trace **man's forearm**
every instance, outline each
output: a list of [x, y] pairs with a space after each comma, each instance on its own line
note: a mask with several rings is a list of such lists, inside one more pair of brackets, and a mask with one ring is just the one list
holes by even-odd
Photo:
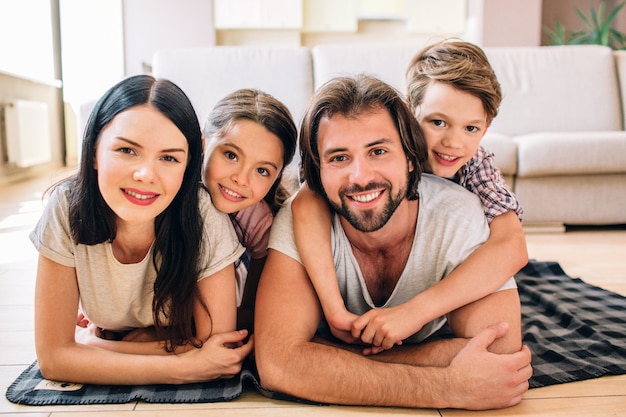
[[348, 346], [344, 349], [320, 339], [315, 341], [303, 343], [294, 348], [299, 354], [290, 355], [287, 361], [281, 360], [281, 355], [276, 355], [273, 369], [280, 371], [270, 376], [266, 373], [262, 373], [262, 384], [270, 389], [313, 401], [335, 404], [412, 407], [419, 408], [451, 407], [441, 393], [446, 391], [447, 369], [442, 367], [421, 367], [400, 363], [401, 357], [410, 358], [418, 365], [417, 355], [410, 353], [408, 347], [394, 354], [388, 353], [368, 358], [353, 350], [358, 346]]
[[[367, 358], [373, 360], [386, 363], [393, 363], [404, 364], [414, 366], [421, 366], [444, 367], [449, 365], [452, 360], [467, 343], [468, 339], [460, 338], [453, 338], [449, 339], [441, 339], [417, 345], [413, 344], [401, 345], [374, 355], [368, 355]], [[338, 342], [333, 342], [318, 337], [313, 340], [318, 343], [334, 346], [360, 355], [363, 350], [364, 346], [358, 345], [349, 345]]]
[[[414, 352], [408, 347], [401, 353], [377, 357], [375, 361], [368, 357], [324, 343], [308, 342], [297, 343], [283, 349], [277, 348], [271, 360], [265, 358], [261, 381], [265, 387], [302, 398], [323, 403], [421, 408], [451, 408], [486, 409], [507, 407], [518, 403], [528, 388], [528, 379], [531, 375], [530, 354], [527, 347], [512, 355], [499, 355], [488, 352], [487, 347], [497, 337], [501, 337], [506, 330], [497, 326], [492, 326], [470, 341], [459, 339], [443, 340], [421, 347], [415, 346]], [[466, 345], [453, 359], [449, 366], [419, 366], [381, 360], [399, 360], [402, 355], [417, 363], [444, 361], [446, 354], [441, 355], [437, 348], [450, 353], [462, 344]]]

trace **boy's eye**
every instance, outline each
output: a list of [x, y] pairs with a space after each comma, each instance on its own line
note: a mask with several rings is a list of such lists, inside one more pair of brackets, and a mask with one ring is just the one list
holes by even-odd
[[377, 156], [384, 155], [387, 151], [385, 149], [377, 148], [372, 151], [373, 154]]
[[469, 126], [466, 128], [470, 133], [474, 133], [479, 131], [478, 127], [474, 126]]
[[237, 160], [237, 155], [231, 151], [227, 151], [224, 153], [227, 158], [228, 159], [233, 160]]
[[338, 155], [331, 158], [331, 162], [342, 162], [348, 159], [347, 158], [345, 155]]

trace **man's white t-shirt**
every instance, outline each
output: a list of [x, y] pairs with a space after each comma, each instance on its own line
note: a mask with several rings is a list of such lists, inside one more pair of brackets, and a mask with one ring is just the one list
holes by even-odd
[[[389, 298], [381, 308], [401, 305], [441, 280], [451, 272], [468, 257], [471, 253], [488, 239], [489, 229], [479, 198], [462, 187], [448, 180], [424, 173], [418, 186], [419, 200], [419, 211], [413, 245], [404, 270]], [[372, 301], [359, 267], [338, 216], [334, 214], [331, 236], [333, 253], [340, 291], [348, 310], [358, 315], [362, 314], [376, 307]], [[290, 202], [280, 210], [274, 221], [271, 232], [269, 247], [285, 254], [301, 263], [295, 242], [293, 231], [293, 219]], [[422, 341], [443, 326], [445, 318], [441, 317], [424, 326], [419, 332], [408, 338], [405, 342], [414, 343]], [[512, 278], [499, 290], [516, 287], [514, 279]]]

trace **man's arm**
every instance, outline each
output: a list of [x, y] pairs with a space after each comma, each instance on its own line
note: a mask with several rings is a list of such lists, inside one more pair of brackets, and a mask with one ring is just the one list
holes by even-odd
[[[494, 326], [480, 332], [478, 336], [468, 342], [455, 340], [440, 341], [442, 349], [433, 349], [433, 345], [413, 348], [405, 347], [396, 354], [389, 352], [375, 360], [336, 346], [314, 342], [313, 338], [322, 316], [320, 305], [313, 288], [301, 264], [279, 252], [271, 249], [258, 288], [255, 317], [255, 336], [256, 360], [262, 385], [266, 388], [310, 400], [328, 403], [362, 405], [397, 406], [423, 408], [457, 408], [482, 409], [506, 407], [518, 403], [528, 387], [528, 379], [532, 373], [530, 366], [530, 354], [526, 348], [510, 355], [499, 355], [488, 352], [487, 347], [507, 329]], [[420, 366], [408, 365], [399, 361], [410, 363], [432, 363], [440, 366]]]
[[473, 337], [486, 327], [503, 322], [509, 323], [509, 330], [505, 336], [496, 340], [489, 348], [490, 352], [503, 353], [511, 353], [519, 351], [522, 346], [521, 321], [521, 309], [519, 295], [516, 287], [496, 292], [456, 310], [448, 314], [448, 321], [451, 329], [457, 337]]

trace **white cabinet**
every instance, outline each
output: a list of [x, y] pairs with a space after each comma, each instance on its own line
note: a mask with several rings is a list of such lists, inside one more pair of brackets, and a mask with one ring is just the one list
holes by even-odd
[[302, 0], [214, 0], [214, 23], [216, 29], [301, 29], [303, 17]]

